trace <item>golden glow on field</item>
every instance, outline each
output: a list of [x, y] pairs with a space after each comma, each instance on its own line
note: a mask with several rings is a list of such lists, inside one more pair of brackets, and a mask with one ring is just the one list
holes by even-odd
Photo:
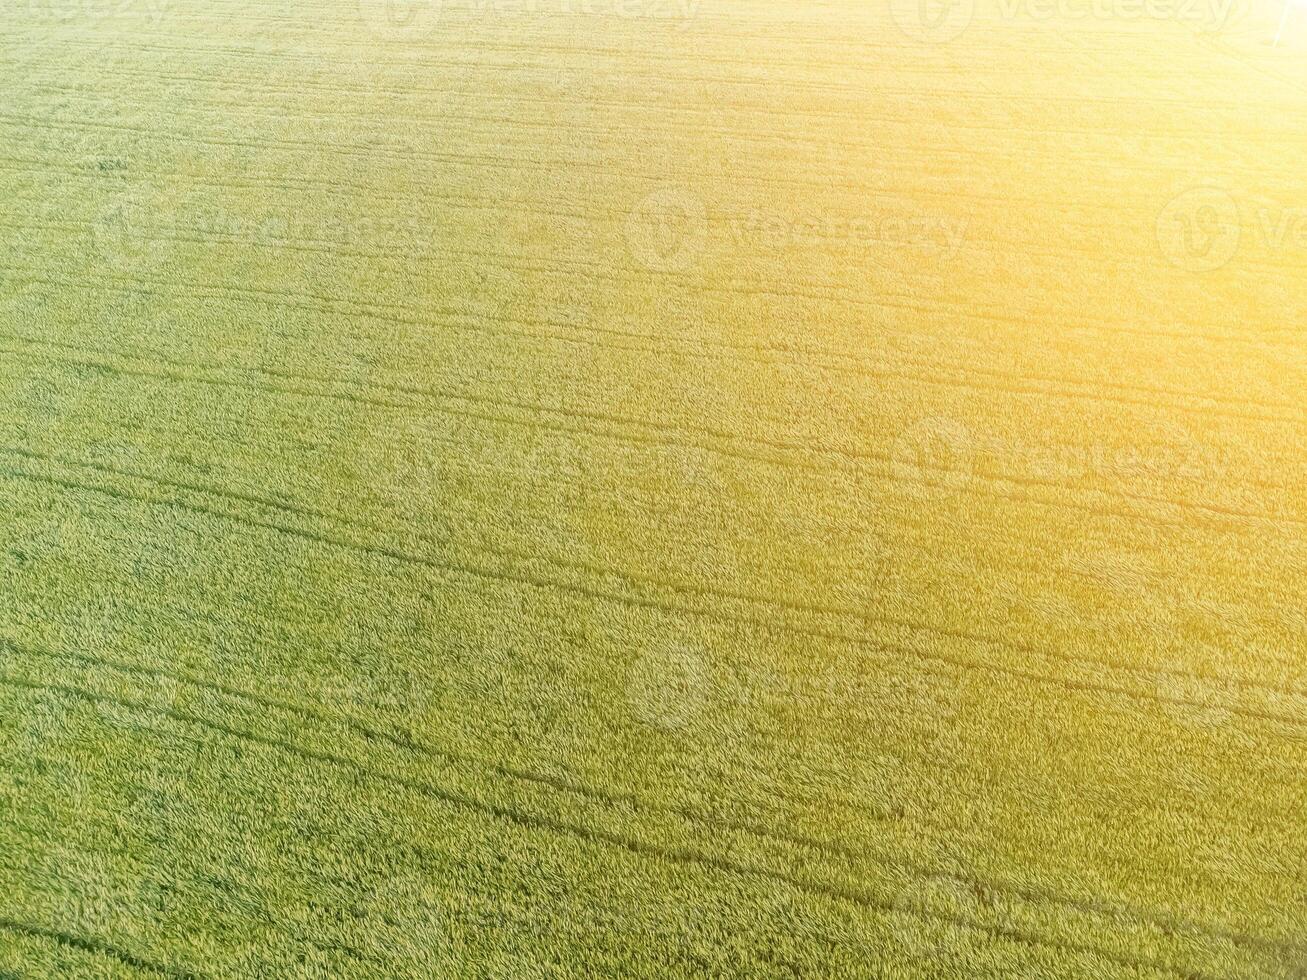
[[0, 0], [0, 976], [421, 977], [1276, 978], [1302, 977], [1307, 773], [1307, 9], [1264, 0]]

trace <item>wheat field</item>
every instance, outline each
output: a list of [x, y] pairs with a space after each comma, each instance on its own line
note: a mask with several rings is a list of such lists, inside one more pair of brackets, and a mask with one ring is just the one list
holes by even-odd
[[0, 977], [875, 977], [1290, 978], [1307, 976], [1307, 347], [1307, 7], [1257, 0], [760, 0], [3, 0], [0, 60]]

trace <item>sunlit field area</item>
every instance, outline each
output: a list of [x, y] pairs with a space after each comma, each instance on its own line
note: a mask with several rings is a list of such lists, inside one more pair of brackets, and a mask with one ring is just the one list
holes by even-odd
[[1219, 0], [0, 0], [0, 974], [4, 977], [467, 977], [1302, 978], [1307, 965], [1307, 3]]

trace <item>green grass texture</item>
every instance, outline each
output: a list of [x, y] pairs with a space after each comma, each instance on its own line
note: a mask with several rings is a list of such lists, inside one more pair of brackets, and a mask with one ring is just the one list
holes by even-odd
[[7, 978], [1142, 978], [1290, 980], [1307, 976], [1307, 128], [1307, 8], [1257, 0], [310, 0], [0, 0], [0, 976]]

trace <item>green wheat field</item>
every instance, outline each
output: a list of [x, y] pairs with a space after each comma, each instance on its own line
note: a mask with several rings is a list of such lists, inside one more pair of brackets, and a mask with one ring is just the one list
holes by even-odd
[[1307, 6], [1256, 0], [306, 0], [1, 0], [0, 46], [0, 977], [427, 978], [467, 977], [1304, 978], [1307, 964]]

